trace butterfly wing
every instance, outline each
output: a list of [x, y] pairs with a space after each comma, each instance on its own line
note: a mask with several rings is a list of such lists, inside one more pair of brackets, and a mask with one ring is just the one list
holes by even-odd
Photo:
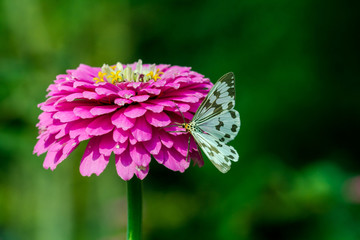
[[216, 139], [223, 143], [226, 143], [234, 139], [238, 133], [241, 125], [239, 112], [233, 109], [232, 110], [223, 112], [223, 113], [219, 115], [209, 119], [201, 124], [198, 124], [199, 128], [212, 136]]
[[225, 145], [227, 144], [222, 143], [212, 136], [202, 132], [198, 131], [193, 131], [192, 134], [194, 138], [203, 151], [209, 159], [220, 172], [225, 173], [229, 170], [231, 165], [231, 161], [237, 162], [239, 157], [235, 149], [231, 146]]
[[231, 146], [226, 145], [227, 142], [235, 138], [240, 128], [240, 120], [239, 113], [233, 109], [235, 105], [235, 81], [233, 73], [227, 73], [218, 80], [212, 88], [204, 100], [200, 105], [191, 122], [196, 126], [194, 130], [190, 131], [195, 140], [209, 159], [222, 173], [226, 173], [230, 169], [231, 161], [237, 162], [239, 157], [235, 149]]
[[200, 124], [226, 111], [233, 109], [235, 105], [235, 81], [234, 74], [231, 72], [224, 75], [217, 81], [199, 107], [194, 116], [192, 120]]

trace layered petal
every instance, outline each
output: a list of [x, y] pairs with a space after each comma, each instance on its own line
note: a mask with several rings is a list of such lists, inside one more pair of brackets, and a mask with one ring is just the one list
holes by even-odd
[[115, 154], [115, 159], [116, 169], [119, 176], [126, 181], [131, 179], [133, 176], [136, 170], [136, 166], [134, 161], [131, 158], [129, 152], [129, 150], [125, 150], [122, 154], [116, 155]]
[[104, 170], [107, 165], [109, 161], [109, 156], [106, 156], [100, 153], [99, 145], [103, 137], [95, 137], [91, 139], [90, 140], [86, 148], [82, 159], [80, 165], [80, 173], [84, 176], [90, 176], [93, 174], [99, 175]]
[[[52, 170], [61, 162], [83, 141], [89, 140], [80, 164], [80, 173], [85, 176], [98, 175], [105, 169], [109, 161], [109, 157], [114, 153], [117, 172], [122, 179], [128, 180], [135, 176], [142, 179], [148, 174], [151, 155], [161, 164], [172, 170], [183, 172], [189, 165], [190, 158], [201, 166], [203, 162], [196, 145], [192, 138], [189, 145], [189, 138], [188, 134], [170, 132], [179, 129], [167, 127], [179, 122], [190, 120], [212, 85], [210, 81], [187, 67], [142, 64], [140, 61], [134, 64], [103, 67], [92, 67], [82, 64], [78, 68], [57, 76], [55, 81], [48, 88], [47, 100], [38, 106], [43, 111], [39, 116], [37, 127], [39, 131], [38, 141], [34, 148], [34, 153], [39, 155], [47, 152], [43, 166]], [[116, 75], [115, 69], [120, 75]]]
[[136, 123], [133, 128], [131, 132], [133, 137], [138, 141], [136, 142], [142, 142], [150, 140], [152, 136], [152, 128], [150, 124], [143, 118], [137, 118]]

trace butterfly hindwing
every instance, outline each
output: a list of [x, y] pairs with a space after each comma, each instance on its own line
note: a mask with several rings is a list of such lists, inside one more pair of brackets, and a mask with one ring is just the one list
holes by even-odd
[[229, 170], [231, 165], [231, 161], [237, 162], [239, 157], [235, 149], [232, 147], [220, 142], [215, 138], [210, 135], [200, 132], [194, 131], [192, 134], [194, 138], [203, 151], [212, 163], [217, 167], [220, 172], [225, 173]]

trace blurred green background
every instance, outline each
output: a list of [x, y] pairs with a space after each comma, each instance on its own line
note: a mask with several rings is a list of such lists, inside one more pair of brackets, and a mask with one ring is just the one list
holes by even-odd
[[360, 240], [360, 198], [359, 125], [360, 121], [359, 84], [359, 2], [342, 1], [306, 0], [160, 1], [116, 1], [72, 0], [56, 1], [34, 0], [0, 0], [0, 240], [27, 239], [45, 240], [80, 239], [126, 239], [126, 183], [117, 176], [114, 164], [110, 163], [101, 176], [81, 177], [78, 168], [85, 145], [83, 144], [53, 172], [42, 168], [43, 157], [32, 156], [37, 134], [35, 126], [40, 110], [35, 106], [45, 100], [46, 89], [56, 76], [83, 63], [94, 66], [115, 62], [132, 63], [141, 58], [144, 63], [164, 63], [191, 67], [215, 82], [223, 74], [230, 71], [236, 72], [236, 109], [241, 113], [242, 127], [238, 136], [231, 144], [237, 148], [240, 159], [226, 175], [222, 174], [206, 160], [204, 168], [191, 167], [183, 174], [172, 172], [157, 163], [152, 164], [149, 174], [144, 181], [144, 239], [242, 239], [247, 240], [286, 239]]

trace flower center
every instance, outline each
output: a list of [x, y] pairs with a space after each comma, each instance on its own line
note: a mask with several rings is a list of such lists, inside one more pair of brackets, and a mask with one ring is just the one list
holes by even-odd
[[98, 72], [98, 77], [92, 78], [96, 83], [103, 82], [108, 82], [114, 84], [122, 82], [147, 82], [151, 80], [158, 81], [156, 80], [161, 79], [162, 72], [158, 69], [157, 70], [155, 64], [147, 66], [142, 66], [142, 60], [139, 60], [136, 65], [136, 69], [134, 70], [129, 66], [124, 67], [119, 61], [116, 65], [112, 66], [105, 64], [101, 67], [101, 71]]

